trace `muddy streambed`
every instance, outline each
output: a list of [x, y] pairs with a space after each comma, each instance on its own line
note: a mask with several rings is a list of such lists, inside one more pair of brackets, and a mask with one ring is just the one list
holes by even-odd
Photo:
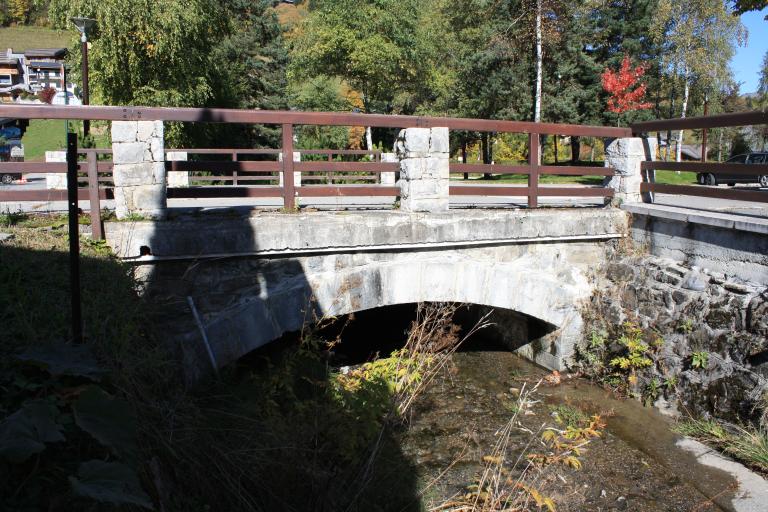
[[[541, 485], [557, 504], [558, 510], [598, 511], [603, 510], [658, 511], [731, 510], [731, 499], [737, 487], [735, 479], [723, 471], [698, 463], [692, 454], [675, 446], [678, 437], [670, 430], [671, 422], [653, 409], [632, 400], [617, 400], [604, 390], [580, 378], [553, 385], [542, 383], [530, 397], [533, 404], [517, 415], [522, 427], [514, 431], [510, 439], [508, 459], [540, 449], [538, 439], [543, 425], [557, 426], [552, 410], [561, 404], [578, 409], [587, 414], [599, 414], [606, 424], [601, 437], [591, 440], [580, 460], [583, 466], [578, 470], [563, 465], [550, 473]], [[421, 489], [433, 482], [424, 494], [423, 500], [426, 510], [464, 492], [484, 468], [483, 457], [489, 454], [497, 439], [497, 432], [508, 422], [516, 407], [520, 390], [532, 387], [548, 373], [508, 351], [469, 347], [454, 354], [449, 369], [438, 376], [411, 411], [408, 428], [399, 434], [403, 453], [417, 466]]]

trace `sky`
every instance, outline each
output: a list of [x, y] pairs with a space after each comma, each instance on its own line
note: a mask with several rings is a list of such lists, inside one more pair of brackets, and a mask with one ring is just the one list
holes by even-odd
[[764, 56], [768, 50], [768, 21], [763, 20], [768, 13], [768, 7], [758, 12], [749, 12], [741, 16], [742, 23], [747, 27], [749, 33], [746, 47], [737, 48], [736, 54], [731, 61], [731, 66], [735, 76], [735, 80], [741, 83], [740, 93], [752, 93], [757, 91], [762, 61]]

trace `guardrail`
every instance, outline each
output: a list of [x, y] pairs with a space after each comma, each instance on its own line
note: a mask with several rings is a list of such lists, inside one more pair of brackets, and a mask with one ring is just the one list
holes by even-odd
[[[612, 176], [615, 170], [602, 167], [573, 167], [540, 165], [540, 136], [545, 135], [576, 136], [617, 138], [631, 136], [631, 130], [626, 128], [476, 119], [346, 113], [229, 110], [225, 109], [20, 105], [1, 105], [0, 117], [28, 119], [52, 119], [130, 121], [155, 121], [272, 124], [280, 125], [282, 129], [282, 148], [253, 150], [189, 149], [178, 150], [193, 154], [230, 154], [230, 161], [183, 161], [167, 162], [171, 171], [213, 171], [227, 173], [226, 176], [194, 177], [196, 181], [231, 181], [232, 185], [167, 188], [168, 198], [253, 197], [282, 197], [284, 208], [293, 209], [297, 197], [380, 196], [399, 196], [399, 187], [381, 184], [378, 178], [382, 172], [396, 172], [400, 171], [398, 162], [382, 162], [379, 154], [374, 152], [373, 162], [336, 161], [335, 156], [373, 154], [367, 151], [315, 150], [295, 150], [294, 144], [295, 127], [305, 125], [340, 126], [367, 126], [375, 128], [421, 128], [444, 127], [454, 130], [477, 132], [528, 133], [528, 163], [523, 165], [503, 165], [450, 163], [450, 174], [516, 174], [527, 176], [527, 186], [473, 185], [450, 183], [449, 194], [453, 196], [495, 196], [526, 197], [528, 207], [537, 208], [540, 197], [612, 197], [613, 189], [603, 187], [561, 187], [540, 185], [540, 175]], [[84, 150], [87, 161], [79, 166], [87, 175], [89, 190], [80, 194], [92, 198], [91, 209], [98, 210], [98, 200], [108, 194], [97, 186], [110, 178], [98, 175], [108, 171], [111, 164], [98, 161], [98, 156], [108, 150]], [[20, 191], [16, 192], [0, 192], [0, 201], [22, 200], [22, 196], [32, 200], [50, 200], [65, 196], [49, 191]], [[15, 172], [66, 172], [66, 163], [13, 165]], [[292, 178], [295, 172], [312, 173], [325, 176], [326, 184], [301, 186], [297, 191]], [[354, 184], [334, 183], [335, 173], [365, 173], [360, 179], [375, 180], [373, 184]], [[326, 156], [327, 160], [294, 162], [293, 152]], [[281, 155], [281, 160], [242, 160], [239, 155]], [[283, 174], [282, 185], [272, 185], [278, 172]], [[242, 186], [244, 181], [260, 181], [270, 184]], [[0, 171], [10, 167], [0, 163]], [[349, 178], [342, 174], [341, 181]]]
[[[647, 193], [660, 193], [757, 202], [768, 202], [768, 191], [752, 190], [731, 190], [702, 185], [696, 186], [663, 184], [655, 183], [655, 171], [662, 170], [691, 172], [704, 175], [715, 174], [728, 176], [745, 175], [756, 176], [756, 183], [759, 177], [768, 175], [768, 164], [751, 164], [715, 163], [706, 161], [707, 145], [702, 144], [702, 161], [680, 162], [669, 162], [657, 161], [642, 162], [643, 180], [641, 191]], [[634, 134], [641, 135], [656, 131], [686, 130], [697, 129], [705, 130], [717, 128], [737, 127], [768, 124], [768, 112], [756, 111], [708, 116], [649, 121], [632, 124], [631, 128]], [[727, 178], [723, 182], [728, 182]]]

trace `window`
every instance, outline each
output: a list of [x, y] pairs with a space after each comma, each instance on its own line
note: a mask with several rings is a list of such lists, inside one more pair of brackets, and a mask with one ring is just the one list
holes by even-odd
[[10, 75], [4, 75], [0, 74], [0, 85], [12, 85], [12, 76]]
[[749, 161], [750, 164], [761, 164], [765, 163], [765, 159], [766, 155], [764, 154], [755, 154], [750, 156]]
[[746, 161], [747, 155], [741, 154], [743, 155], [738, 155], [731, 158], [727, 160], [727, 163], [745, 163]]

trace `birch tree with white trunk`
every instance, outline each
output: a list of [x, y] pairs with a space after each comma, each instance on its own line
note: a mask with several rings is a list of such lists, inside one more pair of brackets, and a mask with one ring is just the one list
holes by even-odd
[[[701, 90], [718, 90], [732, 78], [729, 62], [737, 46], [746, 42], [747, 32], [737, 16], [733, 15], [730, 4], [721, 0], [659, 0], [656, 22], [652, 28], [652, 36], [665, 47], [663, 62], [669, 72], [679, 75], [683, 90], [680, 117], [685, 118], [688, 112], [691, 88], [695, 82]], [[676, 161], [681, 161], [684, 134], [681, 129], [677, 135]]]

